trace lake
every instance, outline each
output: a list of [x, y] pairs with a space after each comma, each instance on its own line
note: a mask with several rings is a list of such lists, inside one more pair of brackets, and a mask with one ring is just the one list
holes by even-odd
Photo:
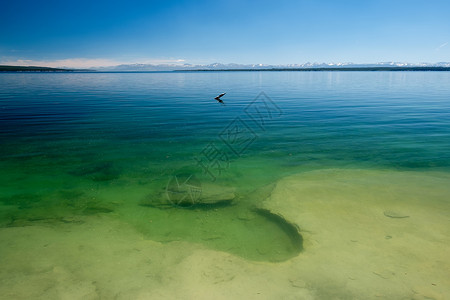
[[[237, 280], [262, 291], [276, 283], [266, 298], [293, 297], [320, 299], [376, 298], [376, 293], [389, 297], [439, 297], [448, 291], [449, 263], [444, 260], [449, 248], [450, 174], [450, 72], [269, 72], [60, 73], [0, 73], [0, 250], [0, 262], [6, 266], [0, 278], [9, 284], [0, 290], [11, 298], [57, 298], [68, 295], [74, 298], [146, 298], [151, 292], [153, 296], [176, 298], [187, 293], [188, 297], [208, 297], [190, 286], [203, 286], [212, 293], [222, 285], [235, 292], [231, 297], [246, 295], [246, 289], [239, 290]], [[58, 290], [58, 277], [68, 286], [81, 284], [81, 290]], [[420, 265], [430, 280], [411, 275]], [[28, 291], [21, 291], [20, 282], [25, 280], [34, 284]], [[252, 274], [261, 272], [266, 276], [252, 282]], [[224, 106], [213, 98], [224, 92]], [[46, 288], [39, 285], [40, 279], [53, 283]], [[408, 246], [418, 252], [402, 255]], [[296, 271], [310, 270], [299, 278]], [[389, 258], [377, 258], [379, 250]], [[359, 256], [358, 268], [351, 261]]]

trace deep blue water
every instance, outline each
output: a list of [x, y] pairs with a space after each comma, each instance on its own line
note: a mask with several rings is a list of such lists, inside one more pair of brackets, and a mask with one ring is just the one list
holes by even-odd
[[[102, 149], [102, 156], [119, 150], [123, 151], [122, 159], [130, 159], [129, 151], [136, 151], [136, 145], [148, 145], [140, 150], [151, 156], [160, 151], [180, 159], [186, 159], [188, 154], [195, 155], [200, 148], [217, 137], [237, 116], [246, 122], [258, 137], [242, 155], [247, 156], [274, 156], [293, 164], [301, 164], [313, 159], [320, 163], [340, 162], [370, 164], [376, 167], [417, 168], [445, 168], [449, 166], [450, 124], [450, 101], [449, 74], [444, 72], [236, 72], [208, 73], [129, 73], [0, 74], [0, 135], [3, 159], [19, 156], [26, 157], [50, 154], [74, 157], [81, 154], [80, 147], [88, 151], [104, 143], [111, 143], [114, 147]], [[265, 118], [266, 126], [262, 129], [245, 113], [245, 109], [261, 92], [265, 93], [279, 109], [273, 111], [272, 117], [258, 115], [253, 118]], [[224, 106], [219, 105], [212, 97], [223, 91], [227, 93]], [[250, 113], [257, 114], [251, 107]]]

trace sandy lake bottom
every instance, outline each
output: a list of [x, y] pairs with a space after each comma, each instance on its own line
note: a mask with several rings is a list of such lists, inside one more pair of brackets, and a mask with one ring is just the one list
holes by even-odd
[[[0, 228], [0, 287], [2, 299], [153, 299], [161, 298], [216, 299], [244, 298], [249, 299], [445, 299], [450, 293], [450, 264], [447, 256], [450, 246], [450, 205], [447, 200], [450, 190], [448, 173], [435, 172], [408, 172], [380, 170], [325, 169], [290, 175], [276, 182], [262, 193], [259, 208], [278, 217], [265, 222], [277, 230], [285, 231], [286, 239], [291, 239], [291, 244], [285, 241], [272, 241], [280, 244], [273, 251], [296, 245], [280, 220], [293, 227], [301, 237], [301, 250], [294, 254], [289, 248], [280, 256], [270, 253], [265, 255], [276, 261], [266, 261], [257, 250], [225, 250], [226, 235], [208, 236], [209, 232], [197, 240], [187, 237], [190, 232], [197, 237], [203, 223], [208, 227], [220, 226], [212, 221], [223, 212], [226, 216], [218, 217], [221, 221], [233, 222], [249, 223], [248, 231], [252, 231], [252, 220], [260, 218], [251, 210], [247, 213], [225, 207], [218, 207], [210, 210], [174, 208], [162, 209], [117, 202], [114, 211], [59, 218], [25, 219]], [[176, 218], [197, 213], [204, 219], [193, 224], [190, 230], [178, 231], [186, 238], [177, 238]], [[238, 237], [227, 244], [240, 242], [244, 248], [261, 247], [255, 240]], [[140, 222], [121, 217], [134, 209], [140, 209]], [[167, 228], [167, 233], [158, 232], [156, 240], [151, 239], [152, 226]], [[158, 214], [147, 213], [145, 209], [163, 212]], [[10, 206], [2, 204], [2, 211], [7, 211]], [[171, 230], [175, 232], [173, 238], [169, 238]]]

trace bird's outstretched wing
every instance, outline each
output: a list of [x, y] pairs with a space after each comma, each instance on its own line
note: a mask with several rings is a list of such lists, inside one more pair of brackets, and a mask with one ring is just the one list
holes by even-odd
[[217, 100], [220, 99], [220, 98], [226, 94], [227, 93], [222, 93], [214, 98]]

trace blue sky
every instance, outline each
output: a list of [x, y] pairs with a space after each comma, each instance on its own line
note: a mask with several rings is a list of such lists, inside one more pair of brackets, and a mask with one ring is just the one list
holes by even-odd
[[450, 1], [403, 1], [367, 0], [353, 1], [307, 0], [287, 1], [205, 0], [175, 1], [103, 1], [69, 1], [59, 0], [49, 1], [7, 0], [0, 5], [0, 64], [8, 63], [58, 66], [62, 65], [83, 67], [124, 63], [182, 63], [205, 64], [214, 62], [256, 64], [283, 64], [313, 62], [345, 62], [364, 63], [389, 61], [412, 62], [433, 62], [450, 61]]

